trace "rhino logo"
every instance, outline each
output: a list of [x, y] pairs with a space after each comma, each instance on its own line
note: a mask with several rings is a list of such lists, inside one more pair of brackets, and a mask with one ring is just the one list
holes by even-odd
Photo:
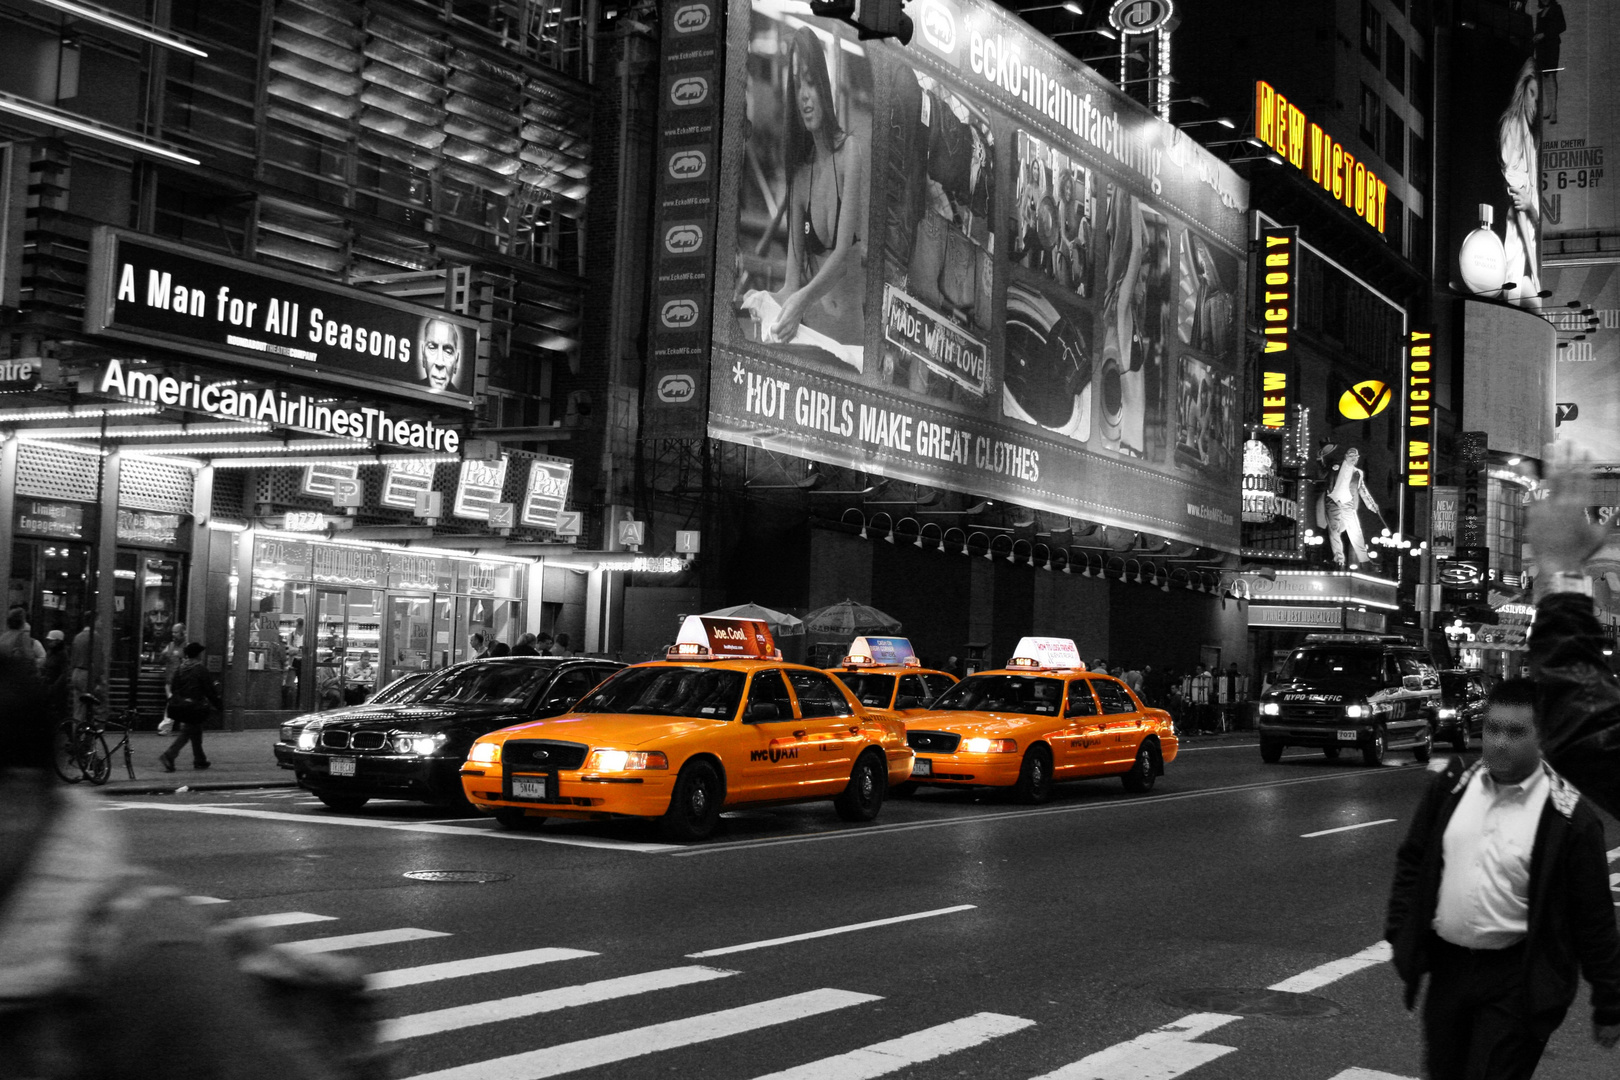
[[703, 150], [697, 149], [685, 149], [672, 152], [668, 162], [667, 169], [670, 179], [678, 181], [688, 181], [698, 179], [705, 175], [707, 168], [707, 157]]
[[705, 77], [693, 75], [677, 79], [670, 84], [670, 101], [672, 105], [680, 107], [694, 106], [705, 102], [709, 94], [709, 82]]
[[664, 239], [664, 246], [669, 253], [676, 255], [693, 254], [702, 248], [704, 240], [703, 229], [699, 225], [691, 223], [673, 225], [667, 230]]
[[701, 3], [681, 5], [675, 10], [672, 21], [673, 27], [677, 33], [688, 34], [700, 32], [709, 26], [711, 18], [709, 5]]
[[697, 323], [700, 313], [698, 305], [694, 300], [687, 298], [678, 298], [670, 301], [663, 305], [660, 316], [662, 324], [667, 328], [676, 329], [689, 328]]
[[696, 388], [695, 381], [691, 375], [683, 373], [665, 375], [657, 384], [657, 393], [660, 400], [667, 403], [685, 403], [695, 398]]
[[924, 37], [931, 46], [943, 53], [953, 53], [957, 43], [955, 22], [951, 12], [942, 4], [934, 0], [929, 0], [924, 5], [921, 16], [921, 26]]

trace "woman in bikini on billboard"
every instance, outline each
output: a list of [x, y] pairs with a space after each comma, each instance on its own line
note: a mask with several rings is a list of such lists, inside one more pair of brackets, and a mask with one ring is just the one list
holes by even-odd
[[862, 139], [840, 127], [834, 108], [834, 97], [823, 48], [814, 31], [800, 26], [791, 39], [791, 106], [799, 122], [789, 124], [787, 159], [789, 172], [788, 255], [780, 316], [768, 330], [770, 340], [791, 341], [801, 324], [845, 344], [862, 344], [865, 334], [865, 245], [858, 226], [866, 219], [868, 150]]

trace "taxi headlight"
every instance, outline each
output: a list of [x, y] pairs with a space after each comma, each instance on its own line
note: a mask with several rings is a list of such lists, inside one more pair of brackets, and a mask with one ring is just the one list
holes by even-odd
[[316, 748], [319, 738], [319, 732], [306, 728], [297, 734], [297, 746], [299, 750], [308, 751]]
[[1280, 715], [1280, 707], [1279, 703], [1273, 702], [1265, 702], [1260, 705], [1260, 715], [1271, 716], [1275, 716]]
[[962, 750], [967, 753], [978, 754], [1001, 753], [1005, 754], [1016, 753], [1017, 749], [1016, 740], [1008, 739], [992, 739], [980, 737], [965, 739], [962, 744]]
[[667, 756], [662, 752], [629, 752], [617, 750], [595, 750], [590, 754], [581, 771], [596, 772], [614, 772], [648, 770], [668, 770]]
[[1371, 710], [1367, 705], [1357, 704], [1346, 705], [1345, 712], [1346, 717], [1351, 718], [1362, 718], [1371, 715]]
[[485, 742], [481, 741], [474, 744], [468, 757], [469, 763], [488, 765], [499, 763], [501, 759], [501, 744], [494, 742]]

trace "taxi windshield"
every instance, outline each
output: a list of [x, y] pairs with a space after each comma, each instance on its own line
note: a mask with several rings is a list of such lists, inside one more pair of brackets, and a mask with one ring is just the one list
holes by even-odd
[[931, 711], [964, 710], [1003, 712], [1043, 715], [1057, 715], [1063, 696], [1063, 682], [1058, 678], [1000, 674], [972, 675], [947, 691], [929, 707]]
[[887, 708], [893, 697], [896, 679], [895, 675], [852, 671], [836, 671], [832, 672], [850, 689], [862, 706]]
[[1283, 680], [1309, 680], [1329, 678], [1349, 679], [1365, 682], [1377, 682], [1383, 680], [1383, 656], [1376, 649], [1322, 649], [1297, 649], [1284, 664], [1279, 677]]
[[411, 704], [457, 705], [462, 704], [495, 705], [521, 705], [551, 678], [555, 671], [554, 665], [519, 661], [514, 663], [476, 663], [448, 671], [409, 698]]
[[746, 677], [739, 671], [708, 667], [661, 667], [632, 667], [621, 670], [576, 706], [576, 712], [587, 713], [644, 714], [727, 720], [735, 716]]

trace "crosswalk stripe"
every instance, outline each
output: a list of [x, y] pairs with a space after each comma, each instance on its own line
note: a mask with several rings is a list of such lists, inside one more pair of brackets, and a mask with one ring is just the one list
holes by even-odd
[[1242, 1018], [1233, 1014], [1199, 1013], [1188, 1015], [1129, 1041], [1114, 1045], [1040, 1077], [1035, 1080], [1171, 1080], [1234, 1051], [1234, 1047], [1193, 1041], [1214, 1029]]
[[241, 917], [225, 921], [224, 925], [233, 928], [243, 928], [262, 929], [329, 921], [336, 921], [336, 917], [305, 912], [281, 912], [270, 914]]
[[390, 970], [368, 975], [367, 982], [369, 989], [378, 990], [417, 985], [476, 974], [487, 974], [564, 960], [597, 956], [594, 952], [565, 948], [540, 948]]
[[880, 996], [828, 988], [824, 988], [720, 1011], [638, 1028], [419, 1075], [410, 1080], [538, 1080], [803, 1019], [860, 1004], [881, 1000]]
[[975, 1046], [1034, 1025], [1035, 1021], [982, 1011], [967, 1017], [863, 1048], [757, 1078], [761, 1080], [868, 1080]]
[[500, 999], [495, 999], [421, 1013], [385, 1021], [379, 1037], [383, 1041], [397, 1041], [606, 1001], [652, 991], [699, 983], [736, 975], [735, 971], [692, 965], [603, 980]]
[[193, 905], [209, 905], [227, 903], [228, 901], [224, 899], [209, 896], [195, 895], [182, 897], [184, 901]]
[[283, 943], [280, 947], [289, 951], [301, 953], [321, 953], [449, 936], [446, 932], [415, 928], [398, 928], [392, 929], [301, 940]]
[[1406, 1077], [1391, 1073], [1357, 1067], [1353, 1067], [1337, 1074], [1330, 1080], [1416, 1080], [1416, 1078]]
[[1310, 993], [1360, 970], [1387, 962], [1392, 958], [1392, 949], [1389, 943], [1380, 941], [1350, 956], [1328, 962], [1269, 986], [1268, 990], [1296, 993]]
[[686, 954], [686, 958], [698, 959], [718, 956], [803, 941], [955, 913], [976, 909], [974, 904], [960, 904], [950, 907], [873, 920], [813, 931]]

